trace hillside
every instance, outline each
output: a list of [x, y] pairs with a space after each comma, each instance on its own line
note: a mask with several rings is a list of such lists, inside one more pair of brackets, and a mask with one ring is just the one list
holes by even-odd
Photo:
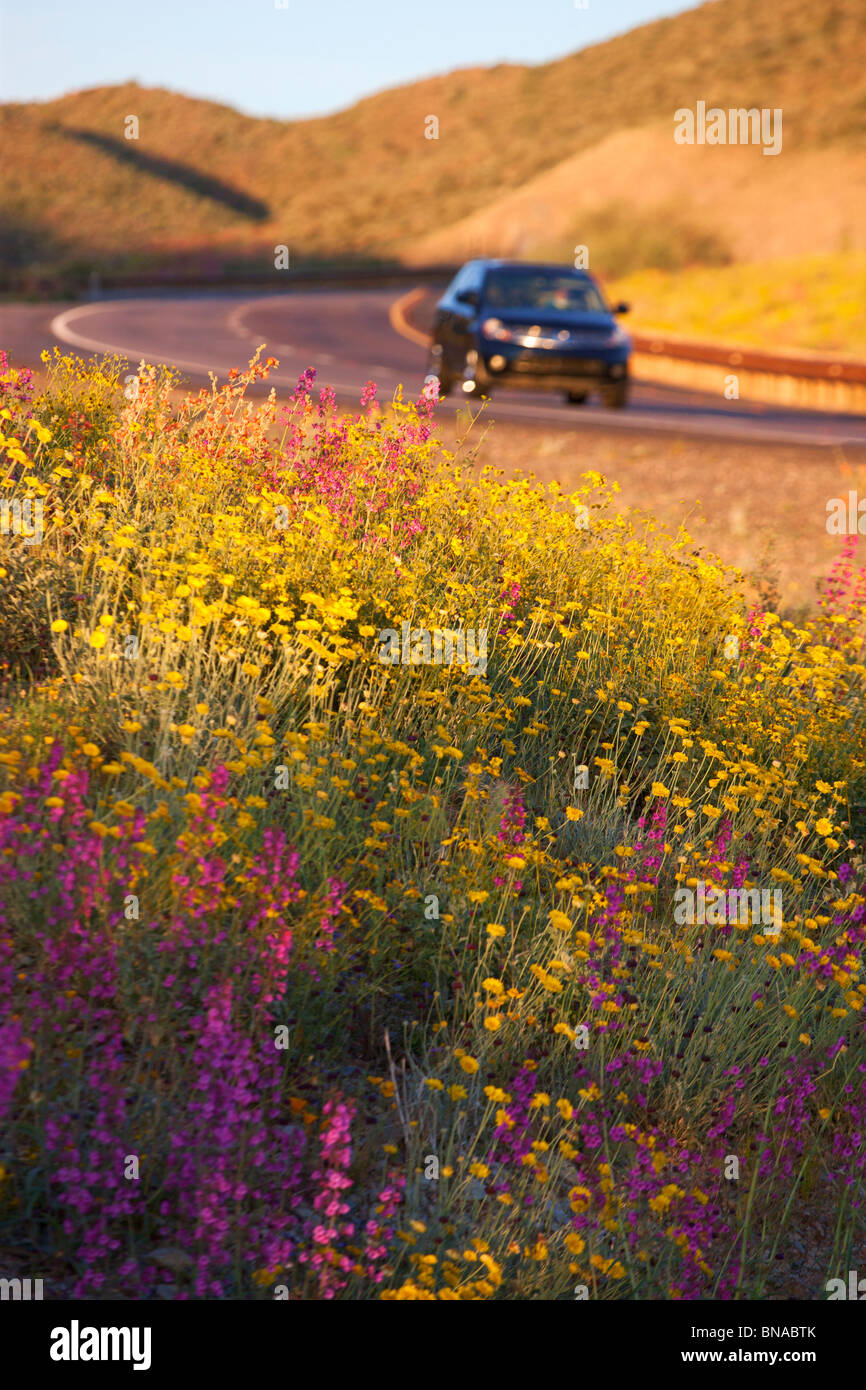
[[617, 131], [506, 193], [452, 225], [436, 229], [416, 242], [412, 255], [419, 261], [457, 261], [474, 254], [572, 259], [577, 243], [588, 246], [591, 264], [614, 276], [645, 269], [678, 270], [688, 265], [722, 265], [790, 256], [866, 249], [866, 152], [843, 145], [797, 149], [786, 135], [781, 156], [767, 159], [753, 146], [678, 146], [671, 138], [672, 120]]
[[[467, 249], [536, 250], [543, 241], [558, 255], [589, 235], [612, 274], [670, 262], [673, 243], [687, 262], [712, 264], [756, 257], [770, 239], [774, 256], [866, 246], [866, 161], [855, 145], [866, 129], [866, 13], [857, 0], [834, 0], [819, 9], [786, 0], [759, 11], [747, 0], [715, 0], [693, 11], [648, 25], [550, 64], [462, 70], [375, 95], [334, 116], [285, 122], [247, 117], [219, 104], [133, 84], [74, 93], [54, 101], [0, 107], [0, 250], [13, 273], [85, 273], [89, 266], [133, 268], [191, 255], [199, 268], [236, 256], [252, 256], [267, 270], [277, 242], [289, 245], [293, 263], [312, 258], [452, 258]], [[784, 144], [781, 156], [765, 159], [757, 149], [678, 147], [672, 140], [673, 111], [697, 102], [784, 109]], [[138, 116], [140, 139], [124, 139], [124, 119]], [[438, 116], [439, 140], [424, 139], [425, 118]]]

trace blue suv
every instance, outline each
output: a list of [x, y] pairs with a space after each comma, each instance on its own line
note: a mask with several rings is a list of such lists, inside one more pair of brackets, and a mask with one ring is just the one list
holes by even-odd
[[626, 303], [608, 307], [594, 278], [587, 271], [557, 265], [481, 259], [465, 263], [436, 306], [427, 376], [438, 377], [440, 395], [447, 395], [458, 381], [464, 393], [488, 394], [498, 386], [563, 391], [570, 403], [583, 404], [592, 390], [600, 390], [605, 405], [620, 409], [628, 403], [630, 339], [613, 317], [628, 311]]

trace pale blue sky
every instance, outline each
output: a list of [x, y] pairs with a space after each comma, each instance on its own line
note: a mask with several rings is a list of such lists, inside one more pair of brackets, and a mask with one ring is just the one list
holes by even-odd
[[456, 68], [507, 62], [538, 63], [553, 59], [660, 17], [694, 7], [683, 0], [586, 0], [587, 9], [576, 8], [575, 0], [288, 0], [285, 10], [276, 8], [277, 0], [0, 0], [0, 99], [10, 101], [42, 100], [80, 89], [134, 80], [224, 102], [250, 114], [285, 118], [323, 114], [346, 107], [364, 95]]

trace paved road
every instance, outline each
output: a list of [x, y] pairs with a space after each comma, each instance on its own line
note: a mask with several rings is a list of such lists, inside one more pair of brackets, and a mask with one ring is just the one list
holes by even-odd
[[[37, 365], [41, 349], [57, 344], [87, 352], [117, 351], [136, 365], [142, 359], [176, 365], [194, 385], [206, 382], [209, 370], [223, 377], [231, 367], [243, 366], [261, 343], [281, 363], [268, 382], [280, 391], [293, 387], [303, 369], [316, 367], [318, 383], [332, 385], [341, 403], [357, 402], [362, 387], [369, 378], [377, 383], [380, 401], [389, 398], [399, 383], [412, 398], [421, 391], [426, 363], [425, 347], [395, 330], [393, 308], [406, 294], [401, 289], [301, 290], [287, 294], [207, 293], [107, 297], [77, 305], [0, 305], [0, 342], [16, 364]], [[494, 397], [487, 411], [496, 420], [644, 434], [650, 432], [771, 443], [866, 446], [866, 419], [726, 401], [716, 396], [636, 381], [629, 409], [617, 413], [594, 405], [571, 407], [552, 396], [503, 391]], [[450, 397], [439, 409], [454, 411], [461, 402]]]

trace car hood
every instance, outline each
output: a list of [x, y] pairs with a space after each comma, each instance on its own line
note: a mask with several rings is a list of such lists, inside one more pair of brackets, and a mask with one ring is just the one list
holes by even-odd
[[481, 309], [480, 316], [482, 322], [488, 318], [495, 318], [510, 326], [531, 326], [558, 331], [565, 329], [577, 332], [608, 332], [617, 325], [614, 316], [605, 312], [561, 313], [529, 309], [499, 309], [483, 305]]

